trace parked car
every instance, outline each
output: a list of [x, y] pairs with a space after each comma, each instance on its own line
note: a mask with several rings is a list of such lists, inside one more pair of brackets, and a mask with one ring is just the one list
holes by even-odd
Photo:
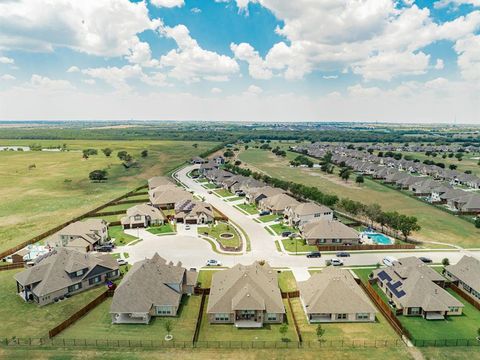
[[264, 210], [260, 211], [259, 215], [262, 216], [269, 215], [270, 213], [271, 212], [267, 210]]
[[207, 191], [208, 194], [212, 194], [212, 191], [210, 190]]
[[319, 258], [321, 257], [321, 253], [318, 251], [313, 251], [306, 255], [307, 258]]
[[334, 259], [331, 259], [331, 265], [334, 266], [343, 266], [344, 264], [344, 262], [340, 259], [336, 258], [332, 258]]
[[285, 231], [281, 233], [281, 236], [284, 237], [288, 237], [293, 233], [290, 231]]
[[293, 239], [299, 236], [297, 233], [291, 233], [288, 237], [291, 239]]
[[103, 244], [105, 245], [96, 246], [94, 250], [100, 252], [111, 252], [113, 249], [113, 245], [109, 244]]
[[336, 255], [338, 257], [350, 257], [350, 254], [347, 252], [337, 252]]
[[211, 259], [206, 261], [206, 266], [222, 266], [222, 263], [220, 261], [213, 259]]
[[190, 225], [186, 224], [188, 225], [185, 225], [185, 230], [190, 230]]
[[392, 308], [396, 308], [396, 305], [394, 301], [390, 299], [388, 302], [389, 304]]
[[425, 257], [419, 257], [420, 260], [424, 263], [432, 263], [432, 259]]
[[117, 259], [116, 261], [118, 262], [116, 263], [120, 266], [129, 264], [127, 263], [129, 262], [123, 259]]
[[388, 266], [392, 266], [394, 262], [395, 262], [399, 261], [395, 258], [391, 256], [386, 256], [382, 261], [384, 265]]

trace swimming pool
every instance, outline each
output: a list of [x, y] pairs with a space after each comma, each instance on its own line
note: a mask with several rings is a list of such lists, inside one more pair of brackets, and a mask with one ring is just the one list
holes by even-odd
[[365, 235], [377, 244], [384, 245], [390, 245], [392, 244], [392, 240], [388, 237], [383, 234], [374, 232], [364, 232], [363, 235]]

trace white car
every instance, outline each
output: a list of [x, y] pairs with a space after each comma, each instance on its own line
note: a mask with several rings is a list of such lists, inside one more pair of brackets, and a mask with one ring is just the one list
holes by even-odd
[[222, 265], [220, 261], [212, 259], [206, 261], [206, 266], [220, 266]]
[[127, 265], [128, 263], [129, 262], [123, 259], [116, 259], [117, 263], [119, 266], [123, 265]]
[[334, 259], [331, 259], [331, 265], [334, 266], [343, 266], [344, 264], [344, 262], [340, 259], [336, 258], [332, 258]]
[[185, 225], [185, 230], [190, 230], [190, 225], [186, 224], [188, 225]]
[[390, 256], [386, 256], [382, 261], [384, 265], [389, 266], [389, 267], [393, 265], [393, 263], [398, 261], [399, 260], [394, 257]]

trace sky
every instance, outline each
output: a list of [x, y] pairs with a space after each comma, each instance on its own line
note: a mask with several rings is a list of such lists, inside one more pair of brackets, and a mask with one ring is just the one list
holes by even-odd
[[238, 121], [371, 121], [401, 123], [459, 123], [480, 124], [480, 0], [134, 0], [0, 0], [0, 120], [195, 120]]

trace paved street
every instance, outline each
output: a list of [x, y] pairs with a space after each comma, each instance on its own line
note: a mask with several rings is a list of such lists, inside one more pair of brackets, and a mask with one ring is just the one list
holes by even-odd
[[[224, 266], [231, 266], [237, 263], [248, 264], [256, 260], [266, 260], [274, 267], [288, 267], [293, 269], [297, 280], [304, 280], [308, 277], [307, 268], [312, 267], [325, 266], [325, 260], [336, 257], [332, 254], [323, 254], [321, 259], [309, 259], [302, 255], [296, 256], [277, 251], [274, 241], [275, 237], [268, 233], [261, 224], [254, 221], [252, 217], [247, 215], [233, 207], [231, 203], [225, 201], [213, 194], [209, 194], [208, 190], [192, 179], [185, 175], [199, 165], [192, 165], [181, 169], [177, 174], [179, 180], [196, 194], [203, 197], [216, 208], [232, 220], [249, 235], [252, 250], [242, 255], [225, 255], [214, 252], [208, 242], [197, 237], [197, 231], [195, 226], [191, 226], [190, 230], [185, 230], [182, 224], [178, 225], [178, 235], [156, 236], [143, 229], [139, 230], [127, 230], [126, 232], [135, 236], [139, 235], [142, 240], [134, 245], [118, 248], [118, 252], [129, 252], [129, 261], [133, 263], [146, 257], [150, 257], [156, 252], [169, 261], [177, 262], [181, 261], [184, 266], [200, 268], [204, 265], [206, 260], [211, 259], [220, 260]], [[351, 252], [351, 257], [344, 259], [346, 265], [371, 265], [380, 262], [387, 254], [398, 258], [406, 256], [427, 256], [435, 262], [440, 262], [445, 257], [449, 258], [451, 263], [455, 263], [464, 255], [465, 251], [448, 250], [427, 252], [423, 251], [387, 252]], [[480, 256], [479, 251], [469, 251], [469, 255]]]

